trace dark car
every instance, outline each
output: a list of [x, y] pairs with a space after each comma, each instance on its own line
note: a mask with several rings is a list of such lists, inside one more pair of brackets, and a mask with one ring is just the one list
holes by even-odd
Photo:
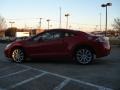
[[17, 37], [12, 40], [13, 41], [17, 41], [24, 40], [28, 38], [27, 36], [22, 36], [24, 37]]
[[28, 58], [65, 58], [70, 58], [75, 60], [79, 63], [82, 64], [86, 64], [90, 63], [96, 59], [93, 58], [97, 58], [106, 56], [110, 54], [110, 47], [108, 38], [99, 36], [92, 35], [84, 32], [80, 31], [65, 29], [49, 29], [51, 30], [46, 30], [43, 32], [32, 37], [28, 38], [24, 40], [15, 41], [9, 44], [5, 47], [5, 53], [6, 57], [11, 58], [11, 60], [12, 60], [19, 63], [22, 62]]

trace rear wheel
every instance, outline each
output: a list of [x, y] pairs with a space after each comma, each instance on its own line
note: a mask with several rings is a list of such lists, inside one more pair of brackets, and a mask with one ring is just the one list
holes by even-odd
[[78, 50], [77, 48], [75, 55], [75, 59], [76, 59], [78, 63], [83, 64], [88, 64], [92, 62], [94, 58], [94, 54], [90, 49], [86, 48], [79, 48]]
[[14, 49], [12, 53], [12, 57], [13, 61], [18, 62], [16, 63], [20, 63], [24, 61], [25, 57], [24, 51], [21, 49], [18, 48]]

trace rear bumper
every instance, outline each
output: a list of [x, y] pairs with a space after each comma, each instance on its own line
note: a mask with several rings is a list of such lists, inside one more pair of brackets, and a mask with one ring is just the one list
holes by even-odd
[[109, 44], [105, 44], [104, 42], [104, 44], [102, 43], [100, 44], [98, 44], [95, 50], [96, 56], [96, 58], [104, 57], [109, 55], [111, 50], [111, 46]]

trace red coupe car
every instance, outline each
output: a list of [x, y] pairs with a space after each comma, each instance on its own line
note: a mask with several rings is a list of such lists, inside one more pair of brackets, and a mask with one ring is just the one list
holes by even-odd
[[32, 37], [25, 39], [26, 40], [21, 40], [15, 41], [9, 44], [5, 47], [5, 53], [6, 57], [11, 58], [11, 60], [12, 60], [19, 63], [22, 62], [28, 58], [57, 58], [70, 58], [75, 60], [79, 63], [82, 64], [86, 64], [90, 63], [96, 59], [93, 58], [97, 58], [106, 56], [110, 54], [110, 46], [108, 38], [101, 36], [97, 36], [80, 31], [65, 29], [49, 29], [51, 30], [46, 30], [43, 32]]

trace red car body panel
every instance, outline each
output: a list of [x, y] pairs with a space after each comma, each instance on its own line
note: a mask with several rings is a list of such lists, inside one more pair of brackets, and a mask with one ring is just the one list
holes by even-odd
[[[111, 47], [110, 49], [109, 41], [102, 42], [98, 42], [94, 40], [99, 37], [95, 36], [93, 36], [89, 34], [79, 31], [57, 29], [57, 31], [63, 32], [67, 32], [74, 33], [75, 35], [70, 37], [66, 37], [54, 40], [42, 41], [33, 41], [32, 38], [20, 41], [11, 42], [13, 43], [8, 47], [5, 48], [5, 53], [6, 57], [11, 58], [11, 54], [13, 49], [19, 47], [24, 49], [25, 53], [26, 56], [29, 57], [37, 58], [42, 57], [48, 58], [53, 57], [57, 58], [64, 57], [73, 57], [74, 52], [76, 47], [81, 46], [88, 46], [93, 50], [95, 55], [96, 55], [97, 59], [99, 57], [103, 57], [109, 55], [110, 53]], [[56, 29], [55, 30], [51, 30], [51, 31], [55, 31]]]

